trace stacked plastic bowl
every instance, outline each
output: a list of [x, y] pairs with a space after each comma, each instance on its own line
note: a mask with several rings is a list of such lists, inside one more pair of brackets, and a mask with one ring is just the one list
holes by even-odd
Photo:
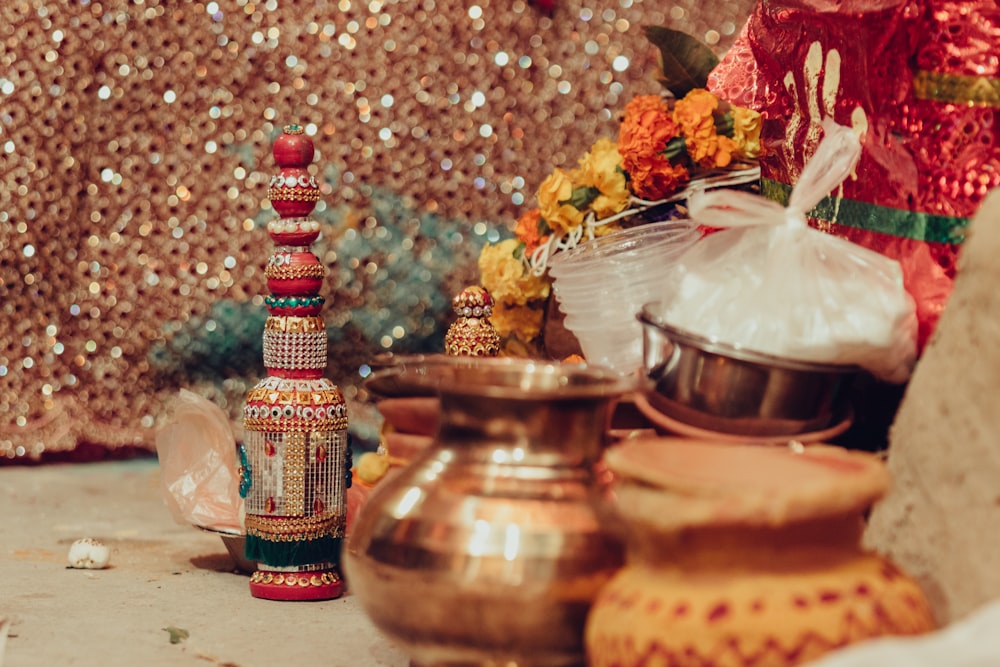
[[549, 259], [549, 271], [553, 281], [553, 290], [565, 317], [565, 326], [577, 337], [588, 363], [602, 365], [623, 374], [632, 373], [642, 365], [642, 327], [636, 317], [644, 304], [664, 298], [667, 279], [677, 257], [700, 238], [700, 233], [690, 220], [673, 220], [641, 225], [596, 238], [554, 255]]

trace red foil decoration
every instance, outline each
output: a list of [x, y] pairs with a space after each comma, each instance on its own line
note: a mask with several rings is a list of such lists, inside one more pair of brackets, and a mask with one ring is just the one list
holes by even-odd
[[862, 133], [864, 151], [854, 173], [810, 221], [815, 227], [846, 238], [901, 261], [907, 288], [917, 301], [920, 348], [925, 344], [949, 295], [966, 226], [990, 189], [1000, 186], [1000, 152], [995, 135], [999, 127], [1000, 7], [995, 0], [777, 0], [758, 2], [742, 34], [711, 77], [709, 87], [721, 97], [763, 113], [761, 170], [767, 195], [780, 199], [795, 182], [822, 135], [818, 124], [827, 116]]

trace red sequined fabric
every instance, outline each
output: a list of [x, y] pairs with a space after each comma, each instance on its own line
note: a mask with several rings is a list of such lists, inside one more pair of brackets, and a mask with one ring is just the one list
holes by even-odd
[[778, 198], [793, 184], [821, 137], [820, 122], [829, 116], [863, 134], [864, 153], [853, 175], [811, 221], [816, 227], [847, 238], [901, 261], [907, 287], [917, 300], [921, 346], [926, 342], [949, 295], [961, 242], [968, 223], [989, 190], [1000, 185], [1000, 152], [996, 139], [1000, 106], [1000, 6], [993, 0], [847, 0], [804, 0], [797, 2], [759, 2], [737, 42], [714, 73], [710, 86], [724, 98], [758, 109], [765, 115], [763, 138], [766, 154], [761, 164], [766, 191]]

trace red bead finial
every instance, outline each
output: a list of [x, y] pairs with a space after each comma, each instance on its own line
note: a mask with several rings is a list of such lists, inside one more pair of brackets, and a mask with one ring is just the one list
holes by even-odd
[[321, 196], [315, 177], [309, 173], [307, 167], [311, 164], [315, 154], [312, 140], [304, 134], [304, 130], [299, 125], [289, 125], [284, 128], [283, 132], [275, 141], [273, 147], [274, 159], [280, 168], [280, 173], [271, 179], [268, 195], [274, 209], [283, 218], [302, 217], [310, 214]]
[[283, 132], [275, 141], [273, 145], [273, 156], [279, 167], [297, 167], [304, 168], [311, 164], [314, 158], [314, 148], [312, 140], [304, 134], [304, 130], [301, 126], [292, 124], [284, 127]]

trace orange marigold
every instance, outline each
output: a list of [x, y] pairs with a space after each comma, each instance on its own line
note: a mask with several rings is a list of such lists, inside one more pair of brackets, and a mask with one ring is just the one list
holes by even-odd
[[526, 212], [518, 219], [515, 230], [515, 234], [521, 241], [525, 243], [525, 254], [529, 255], [547, 239], [548, 235], [543, 236], [540, 232], [541, 212], [537, 207]]
[[619, 129], [618, 150], [626, 163], [637, 156], [658, 154], [664, 150], [668, 142], [678, 134], [678, 127], [671, 115], [668, 105], [663, 99], [655, 95], [636, 96], [626, 107], [623, 119]]
[[733, 153], [738, 149], [738, 144], [728, 137], [717, 134], [714, 115], [719, 106], [719, 99], [707, 90], [695, 89], [688, 93], [683, 99], [676, 102], [674, 109], [674, 119], [679, 126], [684, 137], [688, 155], [693, 162], [702, 167], [709, 168], [718, 168], [728, 166], [731, 162]]
[[687, 142], [688, 153], [691, 159], [700, 166], [707, 168], [720, 168], [728, 166], [731, 162], [733, 154], [738, 151], [739, 147], [735, 141], [723, 135], [715, 135], [706, 139], [691, 140]]
[[619, 129], [618, 150], [623, 160], [623, 168], [629, 175], [631, 189], [637, 196], [647, 199], [659, 199], [677, 191], [688, 179], [688, 171], [682, 166], [672, 164], [663, 154], [669, 142], [679, 135], [680, 129], [674, 119], [666, 102], [657, 95], [645, 95], [634, 98], [626, 107], [622, 123]]
[[626, 162], [630, 156], [643, 155], [653, 155], [663, 152], [670, 140], [677, 136], [678, 129], [665, 102], [654, 95], [642, 95], [635, 99], [652, 98], [661, 104], [646, 103], [633, 106], [632, 101], [625, 108], [625, 116], [618, 130], [618, 151]]
[[626, 165], [626, 169], [629, 173], [633, 192], [639, 197], [644, 199], [655, 200], [663, 198], [681, 189], [689, 181], [689, 173], [683, 165], [675, 165], [662, 156], [655, 155], [651, 156], [640, 156]]
[[627, 118], [630, 115], [639, 113], [650, 110], [655, 111], [661, 111], [669, 113], [669, 106], [665, 99], [658, 95], [638, 95], [627, 103], [624, 110], [624, 114]]
[[677, 101], [674, 106], [674, 119], [686, 139], [708, 139], [716, 134], [714, 114], [719, 105], [719, 100], [709, 91], [702, 89], [691, 90], [683, 99]]

